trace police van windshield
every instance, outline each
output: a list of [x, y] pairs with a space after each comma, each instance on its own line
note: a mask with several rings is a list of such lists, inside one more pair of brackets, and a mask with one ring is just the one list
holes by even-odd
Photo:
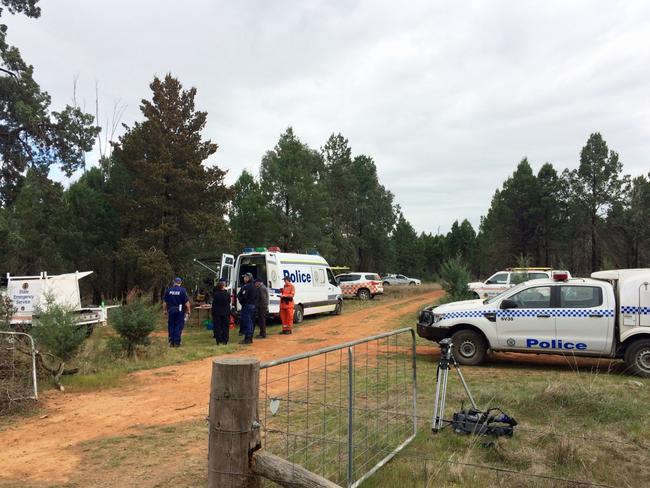
[[266, 257], [262, 255], [256, 256], [242, 256], [240, 259], [237, 281], [237, 286], [239, 287], [243, 286], [243, 275], [247, 273], [251, 273], [254, 280], [258, 278], [262, 280], [262, 282], [266, 284], [268, 283], [267, 276]]
[[485, 304], [490, 304], [495, 302], [499, 300], [505, 296], [506, 294], [510, 294], [519, 290], [525, 286], [526, 282], [517, 285], [504, 291], [493, 297], [485, 299], [483, 302]]

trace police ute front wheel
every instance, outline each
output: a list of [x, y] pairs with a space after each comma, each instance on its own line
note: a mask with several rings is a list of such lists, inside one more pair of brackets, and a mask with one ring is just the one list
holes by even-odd
[[453, 345], [453, 353], [454, 357], [459, 364], [468, 365], [477, 365], [483, 362], [487, 350], [487, 346], [484, 338], [478, 333], [472, 330], [462, 330], [453, 334], [451, 338]]
[[640, 340], [630, 345], [625, 354], [625, 363], [628, 369], [635, 375], [647, 378], [650, 378], [650, 340]]
[[337, 300], [337, 302], [335, 308], [332, 312], [333, 315], [341, 315], [342, 311], [342, 305], [343, 307], [342, 300]]
[[294, 323], [297, 324], [302, 323], [304, 318], [304, 313], [302, 305], [297, 305], [294, 310]]

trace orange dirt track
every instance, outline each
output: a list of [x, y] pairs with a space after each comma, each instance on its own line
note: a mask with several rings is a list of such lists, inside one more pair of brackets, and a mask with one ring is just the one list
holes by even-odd
[[[50, 391], [43, 395], [42, 402], [46, 416], [32, 417], [0, 432], [0, 453], [3, 459], [0, 481], [65, 483], [77, 469], [80, 462], [79, 444], [90, 440], [132, 433], [138, 427], [170, 424], [205, 417], [207, 413], [212, 358], [130, 374], [123, 387], [87, 393], [61, 393]], [[386, 302], [373, 307], [325, 319], [309, 326], [309, 320], [291, 336], [271, 335], [266, 339], [256, 341], [250, 348], [237, 352], [232, 356], [253, 356], [263, 361], [291, 355], [368, 336], [392, 329], [400, 317], [415, 312], [423, 305], [432, 302], [442, 294], [437, 291]]]

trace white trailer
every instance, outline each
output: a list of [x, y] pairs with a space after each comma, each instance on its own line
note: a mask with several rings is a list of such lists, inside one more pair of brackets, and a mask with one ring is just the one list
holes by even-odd
[[39, 309], [46, 309], [47, 305], [46, 297], [51, 296], [54, 303], [73, 310], [77, 316], [79, 325], [105, 324], [107, 316], [106, 307], [82, 307], [79, 280], [91, 274], [93, 271], [77, 272], [58, 275], [49, 275], [45, 272], [30, 276], [12, 276], [7, 272], [7, 296], [11, 300], [14, 311], [10, 321], [12, 325], [23, 324], [31, 324], [33, 316]]

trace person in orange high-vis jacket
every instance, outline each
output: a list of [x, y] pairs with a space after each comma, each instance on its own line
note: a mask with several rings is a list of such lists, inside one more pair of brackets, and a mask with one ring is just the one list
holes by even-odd
[[294, 304], [295, 288], [289, 276], [285, 276], [284, 281], [284, 286], [281, 293], [280, 310], [280, 315], [282, 323], [282, 329], [281, 334], [291, 334], [292, 330], [294, 313]]

